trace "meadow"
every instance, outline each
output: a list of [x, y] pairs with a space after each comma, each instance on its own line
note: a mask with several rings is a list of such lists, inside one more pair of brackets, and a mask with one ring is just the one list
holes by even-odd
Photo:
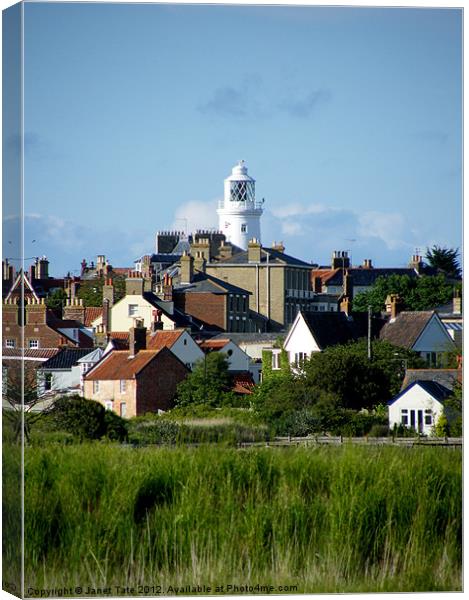
[[115, 596], [118, 586], [148, 586], [142, 592], [174, 593], [175, 587], [210, 586], [213, 593], [220, 586], [273, 586], [275, 592], [339, 592], [461, 590], [462, 505], [461, 451], [444, 448], [334, 447], [239, 450], [222, 446], [138, 448], [109, 443], [99, 442], [67, 445], [53, 444], [25, 448], [25, 587], [34, 589], [59, 587], [110, 588]]

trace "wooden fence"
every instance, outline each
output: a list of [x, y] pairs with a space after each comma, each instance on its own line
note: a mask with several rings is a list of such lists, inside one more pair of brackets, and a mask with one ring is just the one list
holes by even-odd
[[263, 446], [268, 447], [306, 446], [329, 445], [340, 445], [353, 444], [365, 446], [373, 446], [382, 445], [411, 447], [416, 446], [438, 446], [454, 448], [463, 446], [463, 438], [459, 438], [399, 437], [354, 437], [332, 436], [289, 437], [277, 437], [270, 441], [262, 442], [242, 442], [237, 445], [241, 447]]

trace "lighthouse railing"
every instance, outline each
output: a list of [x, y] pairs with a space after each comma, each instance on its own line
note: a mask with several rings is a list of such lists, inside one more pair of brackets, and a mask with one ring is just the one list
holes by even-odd
[[230, 201], [232, 200], [225, 201], [224, 199], [218, 201], [218, 209], [231, 208], [242, 210], [243, 209], [263, 209], [263, 201]]

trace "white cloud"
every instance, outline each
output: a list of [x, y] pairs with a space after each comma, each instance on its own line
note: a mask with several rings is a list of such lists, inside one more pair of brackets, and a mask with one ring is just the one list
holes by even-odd
[[189, 233], [198, 229], [210, 229], [218, 227], [218, 218], [216, 212], [218, 199], [207, 201], [190, 201], [178, 207], [175, 213], [172, 228], [178, 230], [185, 230]]
[[359, 216], [359, 220], [358, 235], [362, 237], [370, 237], [379, 238], [391, 250], [395, 250], [401, 248], [411, 248], [414, 243], [406, 240], [409, 236], [413, 237], [413, 233], [406, 223], [403, 215], [399, 213], [390, 213], [375, 211], [370, 211]]

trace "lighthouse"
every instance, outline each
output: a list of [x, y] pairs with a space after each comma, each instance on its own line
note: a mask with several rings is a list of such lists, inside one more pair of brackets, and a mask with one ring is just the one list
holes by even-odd
[[257, 202], [255, 198], [255, 180], [249, 174], [243, 159], [237, 165], [233, 167], [231, 175], [224, 180], [224, 199], [220, 201], [217, 211], [219, 218], [219, 229], [225, 234], [227, 241], [245, 250], [248, 248], [248, 242], [254, 238], [260, 242], [261, 238], [260, 225], [260, 219], [263, 212], [263, 202]]

